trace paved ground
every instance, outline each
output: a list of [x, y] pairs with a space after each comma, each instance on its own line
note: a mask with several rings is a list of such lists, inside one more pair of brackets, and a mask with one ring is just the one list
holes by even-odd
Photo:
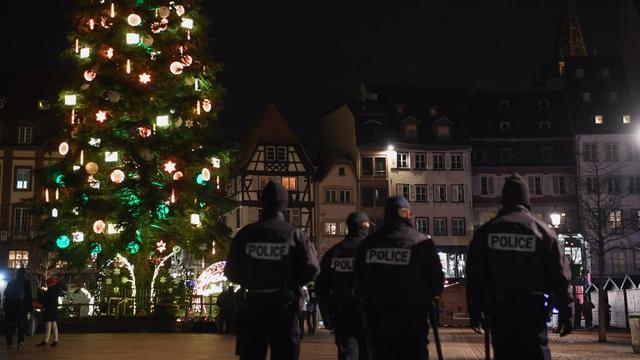
[[[233, 356], [234, 337], [211, 334], [61, 334], [61, 342], [57, 348], [36, 348], [35, 344], [41, 340], [39, 335], [32, 339], [28, 339], [25, 350], [6, 353], [4, 338], [0, 339], [0, 359], [31, 360], [49, 359], [56, 360], [112, 360], [116, 359], [195, 360], [204, 359], [227, 360], [238, 359]], [[580, 332], [567, 338], [559, 339], [556, 335], [552, 335], [552, 351], [555, 359], [605, 360], [610, 359], [623, 360], [630, 359], [639, 360], [640, 356], [633, 354], [628, 334], [610, 334], [610, 344], [600, 344], [595, 342], [595, 333]], [[448, 329], [441, 329], [446, 360], [483, 359], [482, 337], [466, 329]], [[322, 329], [318, 334], [305, 337], [302, 344], [301, 360], [321, 360], [336, 359], [332, 336]]]

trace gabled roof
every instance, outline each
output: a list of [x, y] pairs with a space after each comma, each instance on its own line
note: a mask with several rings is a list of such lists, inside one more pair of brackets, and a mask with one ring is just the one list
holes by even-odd
[[255, 120], [251, 122], [240, 143], [240, 147], [241, 151], [238, 157], [237, 165], [241, 166], [249, 161], [257, 145], [263, 143], [290, 145], [299, 145], [302, 143], [295, 134], [281, 113], [273, 103], [269, 103], [267, 106]]
[[348, 163], [355, 175], [355, 159], [352, 159], [350, 155], [346, 152], [337, 151], [333, 151], [332, 153], [322, 155], [315, 177], [315, 181], [320, 181], [324, 180], [331, 170], [337, 163], [341, 162]]

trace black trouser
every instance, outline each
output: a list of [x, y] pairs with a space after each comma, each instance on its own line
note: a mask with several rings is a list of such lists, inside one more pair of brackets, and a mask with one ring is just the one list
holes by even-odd
[[338, 360], [371, 360], [371, 352], [369, 348], [368, 335], [364, 320], [364, 315], [360, 306], [352, 303], [347, 305], [337, 305], [335, 314], [332, 319], [335, 333], [335, 342], [338, 349]]
[[493, 301], [490, 321], [491, 327], [492, 342], [495, 356], [493, 360], [550, 360], [551, 356], [548, 344], [547, 327], [548, 310], [545, 306], [545, 298], [541, 295], [512, 295]]
[[225, 334], [226, 333], [230, 333], [232, 329], [233, 312], [231, 311], [225, 310], [221, 310], [219, 315], [220, 323], [220, 329], [221, 333]]
[[6, 331], [7, 346], [13, 345], [13, 334], [17, 329], [18, 337], [18, 343], [24, 343], [24, 332], [26, 320], [19, 320], [17, 321], [11, 321], [7, 322], [7, 333]]
[[[309, 306], [306, 312], [305, 313], [308, 330], [309, 334], [314, 334], [316, 330], [317, 324], [317, 309], [314, 307]], [[303, 331], [302, 328], [301, 331]]]
[[367, 324], [371, 334], [371, 347], [374, 360], [424, 360], [428, 359], [427, 337], [429, 328], [427, 304], [414, 305], [374, 308], [369, 308], [365, 310]]
[[262, 360], [266, 358], [268, 346], [271, 351], [271, 360], [295, 360], [299, 359], [300, 333], [298, 321], [298, 302], [292, 292], [283, 292], [264, 294], [253, 294], [249, 293], [243, 310], [247, 313], [242, 316], [243, 320], [239, 334], [239, 352], [241, 360]]

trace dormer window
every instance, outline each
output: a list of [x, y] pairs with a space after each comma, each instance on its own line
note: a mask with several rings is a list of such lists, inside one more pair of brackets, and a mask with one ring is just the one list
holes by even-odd
[[48, 110], [50, 109], [50, 105], [48, 101], [44, 100], [39, 100], [37, 105], [39, 110], [44, 111], [44, 110]]
[[550, 130], [551, 128], [551, 122], [549, 121], [540, 121], [539, 124], [539, 129], [544, 130]]
[[623, 123], [626, 124], [630, 124], [631, 122], [631, 115], [623, 115]]
[[441, 118], [435, 121], [434, 124], [434, 132], [436, 136], [437, 139], [449, 139], [451, 135], [451, 125], [454, 123], [445, 117], [441, 117]]
[[407, 118], [403, 119], [401, 123], [402, 129], [402, 136], [408, 139], [417, 139], [418, 135], [418, 125], [420, 122], [418, 119], [412, 116], [408, 116]]
[[499, 127], [500, 131], [505, 132], [509, 131], [510, 129], [510, 122], [500, 122]]
[[508, 110], [510, 107], [510, 102], [506, 100], [501, 100], [503, 101], [499, 101], [498, 106], [499, 109], [502, 110]]
[[545, 99], [547, 98], [538, 100], [538, 106], [541, 108], [549, 108], [550, 106], [550, 104], [549, 99]]
[[604, 119], [603, 115], [594, 115], [594, 123], [597, 124], [603, 124], [604, 120]]

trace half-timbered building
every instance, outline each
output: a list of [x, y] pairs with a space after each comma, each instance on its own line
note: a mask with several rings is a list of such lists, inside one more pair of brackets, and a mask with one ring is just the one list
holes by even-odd
[[246, 225], [257, 221], [261, 216], [260, 194], [263, 188], [270, 180], [280, 184], [290, 192], [289, 207], [286, 214], [287, 221], [307, 232], [312, 236], [314, 229], [314, 202], [313, 177], [315, 170], [300, 141], [289, 126], [283, 116], [274, 104], [269, 104], [266, 108], [249, 127], [243, 137], [235, 169], [227, 185], [227, 196], [238, 202], [238, 207], [226, 216], [227, 224], [234, 233]]

